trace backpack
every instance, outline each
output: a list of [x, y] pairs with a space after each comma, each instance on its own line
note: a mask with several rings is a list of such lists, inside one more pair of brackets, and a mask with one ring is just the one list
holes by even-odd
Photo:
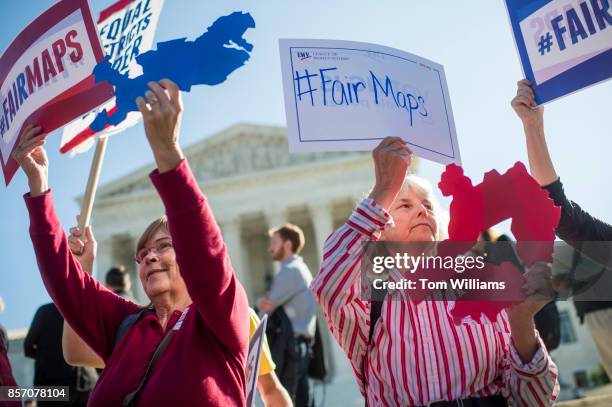
[[318, 320], [317, 320], [315, 329], [314, 342], [311, 353], [308, 374], [309, 377], [316, 380], [326, 381], [328, 374], [327, 362], [325, 358], [324, 347]]
[[114, 350], [122, 338], [132, 327], [137, 322], [145, 316], [155, 311], [151, 308], [144, 308], [137, 313], [128, 315], [121, 323], [118, 328], [112, 348]]

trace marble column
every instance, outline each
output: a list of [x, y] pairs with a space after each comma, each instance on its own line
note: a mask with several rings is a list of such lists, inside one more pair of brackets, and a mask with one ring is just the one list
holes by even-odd
[[114, 265], [114, 261], [112, 249], [112, 237], [104, 238], [98, 239], [97, 252], [95, 263], [94, 277], [99, 280], [103, 282], [107, 271]]
[[228, 253], [230, 257], [232, 266], [235, 272], [237, 277], [242, 284], [248, 295], [250, 292], [250, 282], [248, 270], [245, 269], [246, 265], [245, 260], [244, 248], [241, 233], [241, 223], [239, 219], [230, 219], [232, 220], [221, 221], [220, 224], [224, 240], [228, 248]]
[[312, 202], [307, 205], [310, 213], [314, 231], [316, 240], [316, 245], [318, 252], [319, 261], [322, 261], [323, 253], [323, 246], [325, 239], [334, 231], [332, 205], [328, 202]]

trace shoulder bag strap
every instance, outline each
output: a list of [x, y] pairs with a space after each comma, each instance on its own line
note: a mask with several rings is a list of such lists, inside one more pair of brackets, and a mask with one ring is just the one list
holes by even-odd
[[130, 407], [135, 406], [136, 398], [146, 383], [149, 377], [152, 370], [155, 365], [161, 354], [167, 346], [172, 335], [175, 329], [171, 328], [166, 334], [158, 346], [152, 357], [145, 374], [143, 377], [141, 382], [137, 389], [125, 396], [123, 403], [123, 407]]

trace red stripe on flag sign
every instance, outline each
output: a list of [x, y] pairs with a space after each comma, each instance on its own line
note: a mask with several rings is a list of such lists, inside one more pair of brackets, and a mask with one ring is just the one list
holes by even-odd
[[119, 1], [105, 9], [101, 11], [98, 19], [97, 24], [99, 24], [106, 19], [116, 12], [122, 9], [131, 3], [132, 3], [137, 0], [119, 0]]
[[[79, 133], [73, 138], [65, 144], [60, 148], [60, 153], [64, 154], [96, 134], [97, 133], [88, 127]], [[107, 116], [111, 116], [117, 108], [115, 105], [111, 110], [107, 112]], [[108, 123], [104, 128], [105, 129], [111, 127]]]

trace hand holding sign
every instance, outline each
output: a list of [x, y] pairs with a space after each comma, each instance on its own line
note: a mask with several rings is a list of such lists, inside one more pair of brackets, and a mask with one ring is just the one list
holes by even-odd
[[[90, 274], [93, 274], [93, 266], [97, 251], [97, 243], [91, 230], [91, 226], [89, 225], [85, 227], [85, 235], [84, 240], [80, 228], [77, 226], [71, 227], [69, 231], [68, 244], [71, 251], [83, 268], [84, 271]], [[77, 224], [81, 224], [80, 215], [77, 215]]]
[[552, 268], [550, 263], [536, 262], [524, 276], [526, 280], [526, 284], [524, 286], [526, 297], [524, 301], [520, 303], [512, 305], [507, 310], [513, 344], [517, 352], [524, 363], [530, 362], [537, 351], [539, 347], [537, 337], [534, 333], [536, 328], [534, 318], [535, 314], [554, 298], [555, 292], [552, 287]]
[[524, 301], [520, 303], [511, 305], [508, 309], [508, 313], [510, 320], [517, 319], [530, 319], [549, 302], [554, 298], [555, 292], [552, 285], [552, 269], [551, 264], [542, 262], [536, 262], [524, 276], [526, 281], [523, 287], [526, 297]]
[[132, 78], [114, 69], [108, 59], [98, 64], [93, 71], [97, 82], [107, 82], [115, 86], [116, 108], [112, 114], [104, 110], [100, 112], [90, 126], [93, 131], [101, 131], [108, 125], [116, 125], [123, 121], [129, 112], [137, 110], [134, 101], [136, 97], [143, 94], [147, 89], [148, 83], [170, 77], [182, 91], [190, 91], [192, 86], [205, 84], [212, 86], [222, 83], [231, 73], [245, 64], [249, 59], [253, 46], [242, 37], [248, 29], [255, 27], [255, 22], [249, 13], [235, 12], [218, 19], [199, 37], [192, 41], [188, 41], [184, 38], [157, 43], [157, 49], [136, 56], [136, 60], [143, 70], [142, 75]]
[[375, 167], [376, 183], [370, 195], [370, 197], [385, 208], [389, 210], [390, 204], [394, 201], [402, 186], [408, 169], [412, 161], [412, 151], [406, 146], [406, 142], [398, 137], [386, 137], [372, 152]]
[[27, 177], [31, 196], [36, 196], [41, 195], [49, 189], [48, 184], [48, 159], [44, 147], [46, 134], [42, 133], [42, 128], [31, 126], [26, 127], [21, 137], [20, 143], [14, 150], [12, 154], [13, 158], [23, 170]]
[[[163, 0], [129, 1], [119, 0], [102, 11], [96, 24], [105, 54], [108, 58], [112, 68], [123, 74], [127, 74], [131, 77], [137, 76], [142, 69], [135, 61], [135, 57], [148, 51], [152, 48], [158, 20], [162, 11]], [[103, 131], [96, 133], [89, 126], [100, 111], [105, 110], [112, 113], [116, 105], [114, 97], [112, 99], [78, 119], [65, 126], [62, 136], [60, 152], [81, 153], [87, 151], [93, 144], [93, 136], [107, 136], [118, 133], [137, 124], [141, 119], [139, 112], [130, 112], [124, 121], [115, 126], [107, 126]]]
[[524, 79], [517, 83], [518, 88], [516, 97], [512, 100], [511, 104], [516, 113], [522, 121], [525, 126], [543, 126], [543, 114], [544, 106], [536, 106], [535, 95], [531, 87], [531, 81]]
[[175, 168], [183, 157], [178, 141], [179, 137], [181, 118], [183, 108], [179, 89], [177, 85], [168, 79], [163, 79], [158, 83], [152, 82], [148, 83], [149, 90], [145, 95], [147, 102], [141, 96], [136, 99], [136, 103], [143, 117], [146, 135], [154, 155], [159, 171], [162, 173]]

